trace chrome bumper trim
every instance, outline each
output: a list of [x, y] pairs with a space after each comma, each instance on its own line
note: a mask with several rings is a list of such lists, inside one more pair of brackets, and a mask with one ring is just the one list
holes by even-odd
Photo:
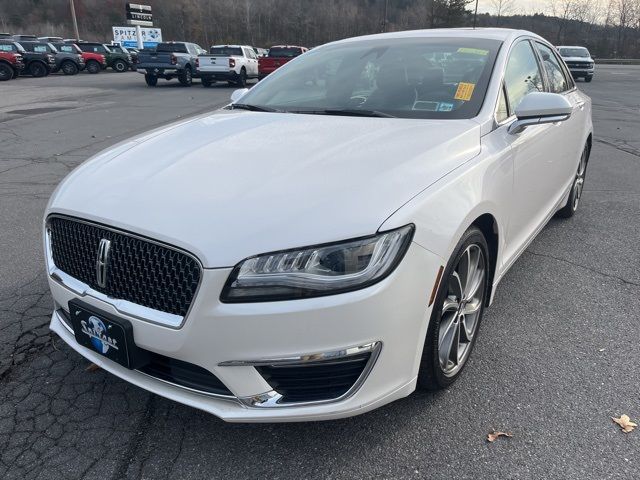
[[249, 361], [229, 361], [220, 363], [219, 366], [253, 366], [251, 367], [274, 365], [302, 365], [309, 362], [318, 362], [335, 360], [363, 353], [370, 352], [371, 356], [359, 377], [347, 392], [340, 396], [332, 399], [303, 402], [282, 403], [283, 395], [274, 390], [251, 396], [237, 398], [244, 405], [251, 408], [282, 408], [324, 404], [342, 401], [354, 395], [361, 387], [368, 377], [375, 364], [382, 348], [382, 342], [373, 342], [368, 344], [346, 348], [341, 350], [285, 357], [272, 358]]

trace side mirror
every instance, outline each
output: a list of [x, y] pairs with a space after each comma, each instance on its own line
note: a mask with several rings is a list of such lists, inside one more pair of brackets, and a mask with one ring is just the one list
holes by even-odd
[[249, 90], [248, 88], [245, 88], [241, 89], [237, 89], [233, 91], [230, 98], [232, 103], [236, 103], [240, 98], [246, 94]]
[[516, 109], [515, 113], [517, 120], [510, 125], [508, 131], [511, 134], [519, 134], [528, 126], [566, 121], [571, 115], [573, 109], [571, 103], [562, 95], [554, 93], [540, 92], [533, 92], [526, 95]]

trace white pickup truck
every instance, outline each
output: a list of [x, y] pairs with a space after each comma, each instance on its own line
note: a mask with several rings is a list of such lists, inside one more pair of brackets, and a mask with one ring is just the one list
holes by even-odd
[[227, 81], [230, 85], [234, 85], [245, 88], [247, 79], [252, 78], [258, 78], [258, 58], [253, 48], [249, 46], [231, 45], [215, 45], [210, 47], [209, 54], [198, 55], [197, 70], [199, 76], [204, 87], [210, 87], [215, 81]]

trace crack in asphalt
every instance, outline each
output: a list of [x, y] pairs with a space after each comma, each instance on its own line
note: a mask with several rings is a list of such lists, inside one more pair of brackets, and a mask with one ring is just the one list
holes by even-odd
[[592, 268], [564, 258], [558, 257], [551, 255], [533, 251], [528, 249], [524, 252], [532, 255], [546, 258], [569, 264], [589, 271], [598, 275], [617, 280], [624, 284], [633, 286], [640, 287], [640, 283], [637, 283], [618, 276], [606, 273]]
[[595, 141], [602, 144], [612, 147], [618, 150], [632, 155], [640, 158], [640, 150], [636, 149], [631, 146], [626, 142], [621, 140], [622, 145], [609, 141], [605, 140], [601, 138], [595, 138]]

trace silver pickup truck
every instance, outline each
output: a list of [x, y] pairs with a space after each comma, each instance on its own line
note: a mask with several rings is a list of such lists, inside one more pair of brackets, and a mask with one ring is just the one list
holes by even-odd
[[183, 86], [191, 86], [193, 78], [198, 76], [197, 71], [197, 61], [198, 55], [207, 52], [197, 44], [185, 42], [167, 42], [163, 43], [159, 43], [155, 50], [140, 50], [136, 66], [138, 72], [144, 74], [147, 85], [153, 87], [157, 84], [158, 78], [163, 78], [170, 81], [173, 78], [177, 78]]

